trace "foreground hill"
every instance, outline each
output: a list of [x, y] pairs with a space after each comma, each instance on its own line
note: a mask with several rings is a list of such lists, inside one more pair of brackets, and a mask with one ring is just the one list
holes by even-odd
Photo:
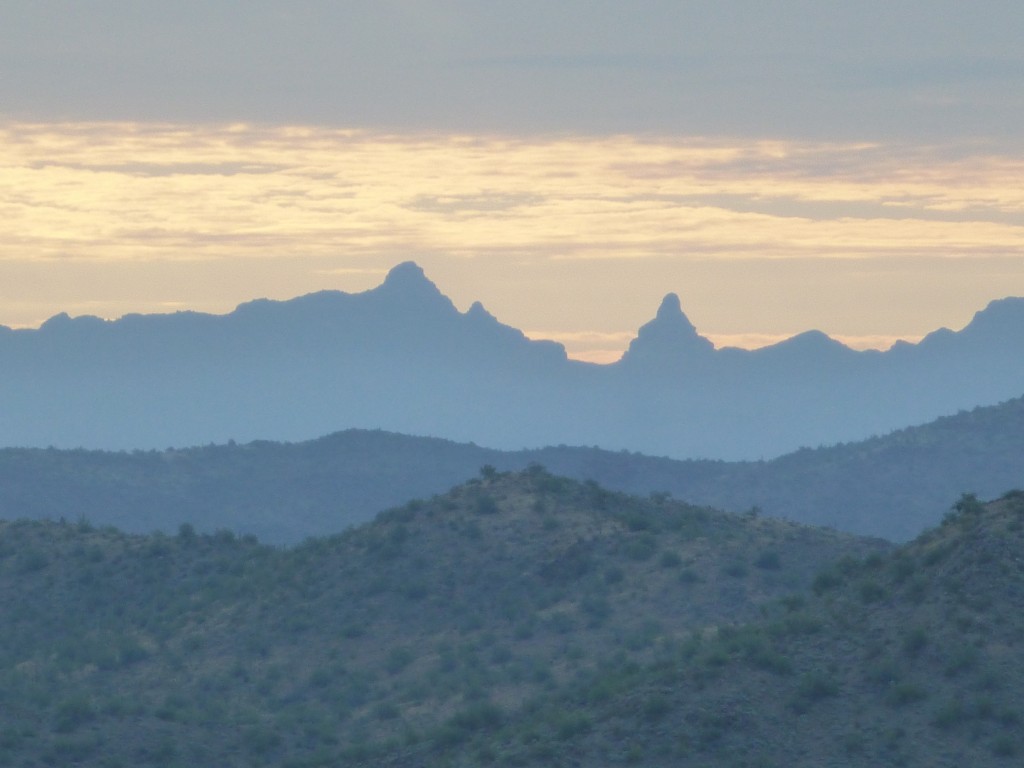
[[590, 448], [555, 447], [507, 453], [467, 444], [374, 431], [353, 430], [298, 444], [259, 442], [151, 452], [119, 453], [22, 449], [0, 450], [0, 518], [61, 518], [71, 510], [93, 522], [134, 532], [173, 531], [185, 521], [208, 533], [221, 529], [255, 535], [267, 543], [295, 543], [309, 536], [329, 535], [372, 518], [378, 511], [413, 498], [434, 495], [474, 475], [483, 464], [517, 472], [536, 462], [559, 475], [594, 480], [611, 489], [644, 495], [667, 492], [686, 500], [740, 513], [758, 506], [765, 514], [902, 542], [939, 522], [951, 500], [968, 491], [989, 499], [1024, 483], [1024, 398], [967, 412], [866, 441], [798, 452], [767, 462], [680, 461]]
[[985, 507], [966, 497], [946, 523], [897, 551], [860, 562], [843, 561], [817, 578], [811, 596], [783, 601], [765, 621], [698, 632], [661, 650], [653, 663], [639, 666], [612, 661], [598, 665], [587, 680], [504, 722], [489, 724], [457, 745], [433, 742], [397, 751], [393, 762], [379, 761], [375, 765], [459, 765], [572, 766], [586, 765], [681, 766], [846, 767], [890, 765], [951, 768], [1019, 765], [1024, 751], [1024, 657], [1021, 649], [1024, 609], [1024, 572], [1019, 559], [1024, 546], [1024, 494], [1017, 492]]
[[520, 331], [500, 323], [478, 303], [461, 313], [412, 262], [395, 267], [380, 287], [358, 294], [326, 291], [283, 302], [253, 301], [222, 317], [189, 312], [166, 315], [129, 315], [115, 321], [58, 315], [36, 329], [0, 330], [0, 446], [137, 449], [263, 439], [300, 441], [342, 428], [375, 428], [475, 442], [505, 449], [552, 444], [595, 445], [681, 458], [758, 459], [810, 446], [862, 439], [980, 405], [990, 405], [1024, 393], [1024, 298], [1009, 298], [990, 303], [961, 331], [937, 330], [917, 344], [902, 343], [885, 352], [856, 352], [815, 331], [760, 350], [716, 349], [693, 328], [674, 293], [666, 297], [653, 320], [641, 327], [620, 362], [602, 366], [569, 360], [560, 344], [528, 340]]
[[774, 598], [811, 585], [815, 573], [839, 556], [861, 557], [889, 549], [885, 544], [778, 521], [729, 515], [664, 499], [643, 500], [558, 478], [535, 468], [514, 476], [492, 472], [443, 496], [406, 505], [345, 534], [282, 551], [225, 533], [205, 537], [186, 526], [175, 536], [133, 536], [80, 523], [0, 522], [0, 765], [112, 765], [329, 766], [376, 760], [395, 749], [456, 748], [521, 711], [524, 703], [572, 689], [611, 660], [637, 670], [703, 627], [753, 619]]

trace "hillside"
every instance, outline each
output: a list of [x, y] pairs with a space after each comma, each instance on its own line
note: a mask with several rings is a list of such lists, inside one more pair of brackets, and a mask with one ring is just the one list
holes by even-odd
[[224, 315], [184, 312], [162, 315], [129, 315], [115, 320], [57, 315], [35, 329], [0, 329], [0, 446], [134, 450], [259, 440], [306, 440], [341, 429], [364, 428], [438, 437], [510, 450], [541, 445], [593, 445], [678, 458], [755, 459], [775, 457], [802, 447], [864, 439], [979, 405], [991, 405], [1024, 393], [1024, 297], [995, 300], [958, 331], [939, 329], [916, 344], [901, 343], [886, 351], [855, 351], [813, 330], [761, 350], [717, 349], [689, 322], [675, 293], [665, 297], [654, 318], [639, 329], [621, 360], [604, 366], [569, 360], [560, 344], [533, 340], [489, 314], [478, 302], [461, 312], [413, 262], [396, 265], [379, 287], [358, 294], [327, 290], [285, 301], [253, 300]]
[[391, 765], [421, 757], [428, 764], [479, 765], [485, 756], [494, 765], [539, 766], [615, 765], [653, 766], [919, 766], [952, 768], [1019, 765], [1024, 749], [1024, 667], [1021, 663], [1024, 574], [1019, 558], [1024, 545], [1024, 494], [1018, 491], [986, 506], [966, 496], [943, 525], [894, 552], [857, 562], [843, 561], [819, 575], [808, 598], [783, 600], [763, 621], [702, 631], [662, 649], [655, 663], [639, 666], [614, 662], [600, 665], [587, 681], [502, 724], [484, 728], [454, 748], [437, 743], [402, 752]]
[[968, 491], [989, 499], [1024, 483], [1024, 397], [1000, 405], [977, 409], [861, 442], [801, 451], [766, 462], [681, 461], [599, 449], [562, 446], [506, 453], [468, 444], [375, 431], [352, 430], [297, 444], [259, 442], [133, 453], [23, 449], [0, 449], [0, 518], [61, 518], [71, 510], [98, 525], [113, 525], [129, 532], [174, 531], [186, 521], [204, 533], [224, 529], [255, 535], [266, 543], [296, 543], [307, 537], [328, 535], [371, 519], [376, 512], [411, 499], [442, 492], [476, 474], [483, 464], [516, 472], [538, 462], [557, 475], [596, 481], [610, 489], [644, 495], [667, 492], [682, 500], [737, 512], [759, 507], [764, 514], [899, 541], [908, 540], [940, 521], [951, 500]]
[[225, 533], [202, 536], [186, 525], [175, 535], [134, 536], [82, 523], [0, 522], [0, 763], [7, 765], [124, 765], [313, 766], [374, 762], [391, 749], [455, 748], [521, 710], [523, 704], [577, 685], [611, 660], [639, 669], [700, 628], [753, 619], [766, 603], [812, 584], [814, 574], [841, 555], [857, 558], [889, 550], [885, 544], [769, 519], [729, 515], [660, 498], [642, 500], [553, 476], [536, 467], [515, 475], [485, 469], [479, 479], [428, 500], [411, 502], [343, 534], [282, 551]]

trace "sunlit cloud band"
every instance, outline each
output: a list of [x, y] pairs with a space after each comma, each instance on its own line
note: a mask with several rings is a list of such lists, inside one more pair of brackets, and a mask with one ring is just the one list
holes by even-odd
[[[387, 267], [406, 258], [584, 263], [612, 260], [706, 261], [743, 260], [1015, 259], [1024, 255], [1024, 159], [981, 146], [920, 146], [676, 138], [561, 136], [529, 140], [498, 136], [396, 135], [296, 126], [99, 123], [35, 124], [0, 122], [0, 263], [71, 263], [222, 262], [274, 258], [294, 261], [299, 269], [376, 284]], [[0, 305], [0, 324], [39, 322], [26, 299], [24, 310]], [[761, 328], [733, 336], [737, 343], [750, 347]], [[563, 328], [565, 343], [599, 348], [604, 343], [575, 339]], [[606, 342], [621, 349], [624, 327]], [[182, 297], [165, 297], [165, 306], [177, 306]], [[110, 315], [113, 305], [95, 311]]]

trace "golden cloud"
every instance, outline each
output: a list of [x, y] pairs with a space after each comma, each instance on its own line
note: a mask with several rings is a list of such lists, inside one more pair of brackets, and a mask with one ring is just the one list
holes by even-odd
[[[85, 123], [37, 124], [0, 122], [0, 263], [244, 262], [272, 257], [306, 264], [310, 273], [371, 277], [409, 256], [554, 264], [646, 259], [684, 261], [835, 259], [1012, 259], [1024, 254], [1024, 159], [992, 153], [985, 148], [888, 146], [876, 144], [582, 136], [521, 139], [511, 137], [419, 134], [401, 135], [300, 126]], [[608, 358], [623, 339], [574, 339], [561, 332], [571, 350]]]

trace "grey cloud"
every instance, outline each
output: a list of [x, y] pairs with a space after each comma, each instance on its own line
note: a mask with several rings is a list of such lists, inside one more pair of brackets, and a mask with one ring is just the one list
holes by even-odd
[[[951, 0], [819, 3], [806, 0], [710, 2], [572, 0], [494, 4], [463, 0], [284, 1], [180, 0], [174, 3], [125, 3], [120, 0], [0, 2], [0, 116], [33, 119], [135, 119], [185, 121], [304, 122], [414, 130], [583, 133], [636, 132], [814, 137], [917, 138], [986, 135], [1016, 142], [1024, 114], [1024, 63], [1019, 44], [1024, 6], [991, 0], [968, 4]], [[985, 85], [976, 95], [967, 84]]]

